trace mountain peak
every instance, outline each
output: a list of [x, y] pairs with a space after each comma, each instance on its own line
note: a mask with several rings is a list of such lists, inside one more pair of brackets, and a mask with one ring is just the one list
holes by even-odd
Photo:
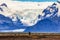
[[7, 4], [6, 3], [2, 3], [1, 6], [3, 6], [7, 7]]

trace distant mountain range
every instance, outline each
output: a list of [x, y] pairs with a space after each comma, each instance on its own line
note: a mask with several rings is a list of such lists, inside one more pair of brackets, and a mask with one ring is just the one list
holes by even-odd
[[[1, 30], [14, 30], [14, 29], [21, 29], [21, 28], [24, 28], [24, 29], [28, 27], [33, 27], [33, 29], [31, 30], [32, 31], [33, 29], [36, 29], [38, 27], [38, 30], [40, 27], [45, 27], [45, 26], [48, 27], [49, 26], [50, 27], [51, 25], [54, 25], [52, 27], [56, 25], [60, 26], [60, 25], [59, 25], [60, 24], [60, 17], [55, 16], [51, 18], [52, 17], [44, 18], [38, 21], [37, 21], [37, 23], [34, 25], [33, 26], [30, 26], [29, 25], [27, 26], [26, 25], [25, 26], [23, 24], [18, 17], [18, 15], [16, 16], [16, 15], [6, 16], [6, 15], [4, 15], [5, 13], [9, 14], [10, 12], [13, 13], [9, 10], [9, 12], [7, 12], [8, 10], [7, 9], [9, 9], [8, 6], [4, 3], [0, 5], [0, 32]], [[17, 20], [13, 20], [14, 19], [14, 16]], [[18, 13], [17, 11], [16, 13]], [[12, 18], [10, 18], [12, 16]], [[35, 26], [36, 28], [34, 28]], [[4, 8], [6, 8], [4, 9]], [[7, 10], [7, 11], [6, 11]], [[6, 12], [5, 11], [6, 11]], [[3, 14], [2, 13], [3, 13]], [[35, 21], [35, 20], [34, 20]], [[59, 23], [59, 24], [58, 23]], [[44, 28], [43, 28], [44, 29]]]

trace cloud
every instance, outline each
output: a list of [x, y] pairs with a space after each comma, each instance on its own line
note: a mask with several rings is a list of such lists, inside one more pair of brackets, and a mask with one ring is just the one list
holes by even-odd
[[13, 30], [1, 30], [0, 32], [24, 32], [26, 30], [24, 29], [17, 29]]

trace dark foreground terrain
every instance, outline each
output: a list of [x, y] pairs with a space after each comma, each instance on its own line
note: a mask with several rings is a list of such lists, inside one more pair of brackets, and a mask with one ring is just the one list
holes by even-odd
[[39, 33], [33, 34], [35, 33], [30, 34], [29, 32], [29, 34], [25, 33], [26, 34], [21, 33], [23, 34], [15, 33], [17, 34], [11, 33], [6, 34], [2, 33], [1, 35], [0, 33], [0, 40], [60, 40], [60, 34], [56, 34], [52, 33], [51, 34], [49, 33]]

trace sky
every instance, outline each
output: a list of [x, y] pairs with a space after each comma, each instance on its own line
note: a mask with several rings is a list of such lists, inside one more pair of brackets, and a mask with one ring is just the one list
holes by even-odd
[[[0, 0], [1, 1], [18, 1], [29, 2], [56, 2], [58, 0]], [[60, 1], [60, 0], [59, 0], [59, 1]]]
[[[58, 0], [0, 0], [0, 4], [1, 2], [6, 2], [7, 1], [8, 2], [8, 1], [19, 1], [19, 2], [55, 2], [58, 1]], [[59, 0], [60, 1], [60, 0]]]
[[31, 2], [29, 1], [34, 2], [56, 2], [58, 0], [12, 0], [15, 1], [28, 1]]

